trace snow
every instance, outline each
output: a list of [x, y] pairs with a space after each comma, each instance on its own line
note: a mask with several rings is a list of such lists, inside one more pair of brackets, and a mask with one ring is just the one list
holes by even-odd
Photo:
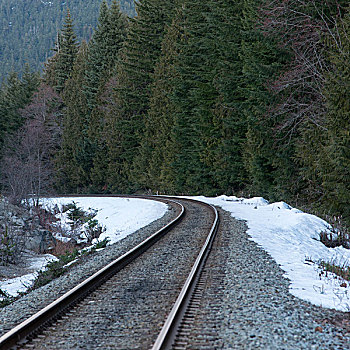
[[[331, 273], [327, 273], [327, 277], [320, 275], [321, 270], [316, 263], [321, 260], [328, 262], [333, 261], [341, 265], [350, 263], [350, 250], [341, 247], [333, 248], [328, 248], [319, 241], [319, 233], [326, 230], [329, 225], [323, 220], [316, 216], [302, 212], [283, 202], [269, 204], [265, 199], [258, 197], [249, 199], [224, 196], [213, 198], [198, 196], [192, 198], [218, 206], [225, 210], [230, 212], [233, 217], [246, 221], [248, 226], [248, 233], [251, 239], [272, 256], [285, 272], [285, 276], [290, 280], [290, 292], [295, 296], [319, 306], [336, 309], [342, 311], [350, 311], [350, 291], [349, 282], [345, 281]], [[345, 282], [346, 288], [340, 285]]]
[[[11, 296], [17, 296], [19, 293], [24, 292], [33, 284], [31, 283], [35, 280], [36, 274], [34, 273], [30, 273], [32, 274], [27, 274], [22, 276], [7, 280], [1, 282], [0, 289], [5, 292]], [[0, 296], [0, 300], [3, 300], [2, 296], [1, 298]]]
[[[132, 199], [105, 197], [77, 197], [73, 198], [51, 198], [44, 201], [44, 205], [51, 206], [72, 203], [73, 200], [77, 205], [85, 210], [92, 208], [98, 210], [96, 218], [106, 229], [99, 238], [100, 241], [106, 238], [110, 239], [109, 244], [112, 244], [135, 232], [139, 229], [162, 217], [168, 209], [167, 205], [161, 202], [141, 199]], [[36, 271], [43, 269], [48, 262], [56, 259], [54, 256], [47, 254], [40, 257], [31, 259], [30, 264], [30, 268], [35, 272], [18, 277], [0, 282], [0, 289], [12, 296], [15, 296], [24, 291], [31, 285], [36, 276]], [[67, 216], [60, 214], [63, 226], [69, 228]], [[59, 237], [61, 240], [65, 237]]]
[[[99, 238], [100, 242], [106, 238], [110, 240], [109, 244], [113, 244], [141, 228], [158, 219], [164, 215], [167, 209], [167, 205], [161, 202], [142, 199], [131, 198], [101, 197], [71, 197], [67, 198], [52, 198], [45, 201], [45, 205], [51, 206], [67, 204], [74, 202], [85, 210], [92, 209], [97, 209], [97, 214], [95, 219], [106, 228]], [[68, 218], [64, 213], [60, 215], [61, 224], [68, 229], [70, 228]]]
[[[37, 275], [36, 271], [43, 269], [50, 261], [58, 260], [55, 256], [48, 254], [44, 255], [30, 258], [28, 260], [29, 265], [28, 270], [33, 270], [34, 272], [10, 279], [5, 280], [0, 282], [0, 289], [5, 292], [11, 296], [17, 296], [20, 292], [25, 292], [27, 288], [31, 286]], [[0, 297], [0, 300], [4, 299]]]
[[[319, 241], [319, 233], [327, 228], [328, 224], [323, 220], [313, 215], [305, 213], [291, 206], [284, 202], [270, 203], [262, 197], [256, 197], [248, 199], [231, 196], [221, 196], [214, 198], [198, 196], [192, 198], [218, 206], [225, 210], [230, 212], [233, 217], [247, 221], [249, 238], [270, 254], [285, 272], [285, 276], [290, 280], [290, 292], [295, 296], [319, 306], [346, 311], [350, 311], [350, 289], [349, 284], [346, 280], [346, 287], [341, 286], [344, 281], [333, 274], [321, 275], [321, 271], [316, 262], [322, 260], [327, 262], [334, 261], [341, 265], [350, 263], [350, 250], [340, 247], [332, 249], [325, 246]], [[85, 209], [93, 208], [98, 210], [97, 220], [107, 228], [100, 239], [109, 238], [113, 243], [164, 215], [168, 207], [164, 204], [159, 202], [140, 199], [131, 199], [100, 197], [74, 197], [49, 199], [50, 205], [59, 204], [67, 204], [73, 201]], [[13, 295], [19, 290], [24, 290], [26, 285], [33, 280], [32, 274], [5, 282], [0, 282], [0, 288]]]

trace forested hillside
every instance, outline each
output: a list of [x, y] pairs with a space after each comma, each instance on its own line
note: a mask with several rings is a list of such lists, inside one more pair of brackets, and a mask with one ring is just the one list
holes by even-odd
[[[117, 1], [102, 2], [97, 25], [89, 42], [80, 42], [77, 29], [82, 23], [68, 12], [56, 43], [55, 55], [48, 59], [41, 81], [28, 68], [22, 80], [13, 75], [0, 93], [0, 112], [1, 142], [6, 145], [2, 165], [3, 189], [17, 199], [21, 193], [39, 193], [53, 188], [62, 193], [120, 193], [146, 191], [176, 194], [242, 194], [263, 196], [272, 200], [286, 200], [350, 219], [350, 75], [350, 16], [348, 0], [308, 1], [274, 0], [140, 0], [137, 4], [137, 17], [130, 19], [121, 14]], [[22, 137], [32, 133], [32, 140]]]
[[[51, 48], [53, 47], [58, 31], [61, 27], [68, 7], [73, 15], [75, 20], [75, 27], [76, 33], [79, 39], [89, 39], [96, 24], [100, 5], [100, 0], [44, 0], [0, 0], [0, 84], [8, 72], [12, 70], [20, 72], [26, 62], [35, 70], [41, 70], [45, 61], [52, 55]], [[134, 0], [120, 0], [121, 10], [131, 16], [135, 15]]]

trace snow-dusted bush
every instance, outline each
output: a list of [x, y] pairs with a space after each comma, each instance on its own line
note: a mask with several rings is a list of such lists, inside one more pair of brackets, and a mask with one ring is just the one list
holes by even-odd
[[61, 232], [64, 232], [64, 236], [69, 238], [73, 238], [77, 243], [91, 243], [94, 239], [98, 239], [105, 230], [103, 226], [99, 224], [98, 220], [95, 218], [97, 214], [98, 210], [89, 208], [88, 210], [84, 210], [80, 207], [74, 202], [62, 206], [62, 211], [60, 223], [61, 228]]

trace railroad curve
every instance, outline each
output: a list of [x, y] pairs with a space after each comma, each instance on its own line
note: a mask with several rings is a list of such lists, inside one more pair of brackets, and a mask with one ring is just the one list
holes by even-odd
[[[137, 255], [131, 258], [125, 254], [107, 267], [103, 268], [103, 280], [109, 279], [102, 286], [96, 289], [101, 282], [96, 280], [96, 274], [85, 281], [78, 287], [67, 293], [69, 299], [64, 301], [64, 309], [68, 304], [72, 306], [69, 311], [62, 312], [63, 306], [58, 307], [59, 316], [55, 315], [53, 311], [60, 302], [56, 301], [51, 305], [0, 338], [0, 349], [8, 349], [21, 339], [26, 338], [35, 328], [33, 341], [22, 343], [21, 348], [26, 349], [94, 349], [98, 348], [109, 349], [148, 349], [152, 347], [160, 331], [192, 269], [193, 265], [197, 264], [197, 257], [202, 248], [204, 243], [208, 244], [208, 232], [213, 230], [213, 223], [217, 217], [217, 213], [206, 204], [183, 199], [175, 199], [187, 209], [166, 228], [167, 235], [161, 230], [146, 242], [147, 250], [137, 247], [132, 250]], [[43, 331], [41, 323], [53, 322], [54, 326]], [[89, 294], [85, 299], [76, 303], [82, 298], [80, 289], [84, 289], [83, 294]], [[86, 288], [91, 286], [95, 291], [87, 293]], [[171, 201], [170, 197], [165, 199], [157, 197], [157, 199]], [[31, 329], [25, 329], [29, 324]], [[158, 240], [158, 235], [163, 238]], [[38, 316], [40, 320], [34, 320]], [[62, 296], [60, 300], [66, 299]]]

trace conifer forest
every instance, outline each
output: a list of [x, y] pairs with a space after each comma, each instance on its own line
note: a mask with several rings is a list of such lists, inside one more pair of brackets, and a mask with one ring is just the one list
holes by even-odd
[[8, 68], [0, 92], [1, 191], [8, 194], [15, 201], [28, 194], [65, 193], [146, 193], [262, 196], [270, 200], [282, 200], [341, 217], [350, 224], [350, 9], [348, 0], [142, 0], [136, 1], [136, 16], [117, 1], [103, 1], [94, 15], [98, 21], [88, 36], [81, 35], [81, 14], [75, 5], [65, 9], [65, 21], [52, 36], [55, 41], [51, 49], [41, 53], [47, 59], [43, 71], [37, 74], [38, 66], [29, 62], [15, 72]]

